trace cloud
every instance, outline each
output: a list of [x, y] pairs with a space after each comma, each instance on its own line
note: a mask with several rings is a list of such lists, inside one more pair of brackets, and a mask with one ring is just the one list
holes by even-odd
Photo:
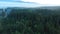
[[21, 1], [30, 2], [34, 2], [42, 4], [44, 4], [47, 5], [45, 4], [50, 5], [60, 5], [60, 0], [23, 0]]
[[0, 7], [38, 7], [40, 5], [32, 3], [28, 3], [18, 2], [7, 2], [3, 1], [5, 2], [1, 1], [0, 2]]
[[1, 1], [20, 1], [29, 2], [33, 2], [41, 4], [45, 4], [46, 6], [46, 4], [51, 5], [60, 5], [60, 0], [0, 0]]

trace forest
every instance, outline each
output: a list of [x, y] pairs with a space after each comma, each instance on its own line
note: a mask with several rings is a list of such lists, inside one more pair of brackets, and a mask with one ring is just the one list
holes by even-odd
[[45, 9], [38, 9], [40, 8], [36, 9], [32, 8], [20, 9], [15, 9], [13, 8], [9, 14], [8, 14], [6, 18], [1, 18], [0, 21], [0, 34], [60, 34], [60, 8], [59, 10], [55, 10]]

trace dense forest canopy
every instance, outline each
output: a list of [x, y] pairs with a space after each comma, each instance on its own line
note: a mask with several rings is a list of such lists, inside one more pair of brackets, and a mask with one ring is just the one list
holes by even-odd
[[[0, 19], [0, 34], [60, 34], [60, 10], [56, 10], [46, 9], [40, 9], [42, 8], [38, 9], [40, 8], [36, 9], [37, 8], [33, 9], [35, 8], [30, 8], [26, 9], [28, 8], [23, 9], [19, 8], [21, 9], [16, 9], [12, 8], [14, 9], [10, 8], [12, 9], [9, 14], [8, 13], [6, 18], [4, 18]], [[7, 8], [7, 10], [8, 10], [8, 9]]]

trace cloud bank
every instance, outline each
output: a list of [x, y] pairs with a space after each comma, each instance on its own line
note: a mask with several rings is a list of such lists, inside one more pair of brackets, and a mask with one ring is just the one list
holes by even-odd
[[35, 2], [40, 4], [49, 5], [60, 5], [60, 0], [23, 0], [21, 1], [30, 2]]

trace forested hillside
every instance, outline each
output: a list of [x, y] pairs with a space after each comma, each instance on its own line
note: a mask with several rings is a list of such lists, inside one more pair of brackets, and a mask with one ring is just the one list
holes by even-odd
[[27, 9], [12, 9], [10, 13], [8, 14], [6, 18], [2, 18], [0, 21], [0, 34], [60, 34], [60, 10], [56, 10], [42, 9], [35, 9], [29, 8]]

